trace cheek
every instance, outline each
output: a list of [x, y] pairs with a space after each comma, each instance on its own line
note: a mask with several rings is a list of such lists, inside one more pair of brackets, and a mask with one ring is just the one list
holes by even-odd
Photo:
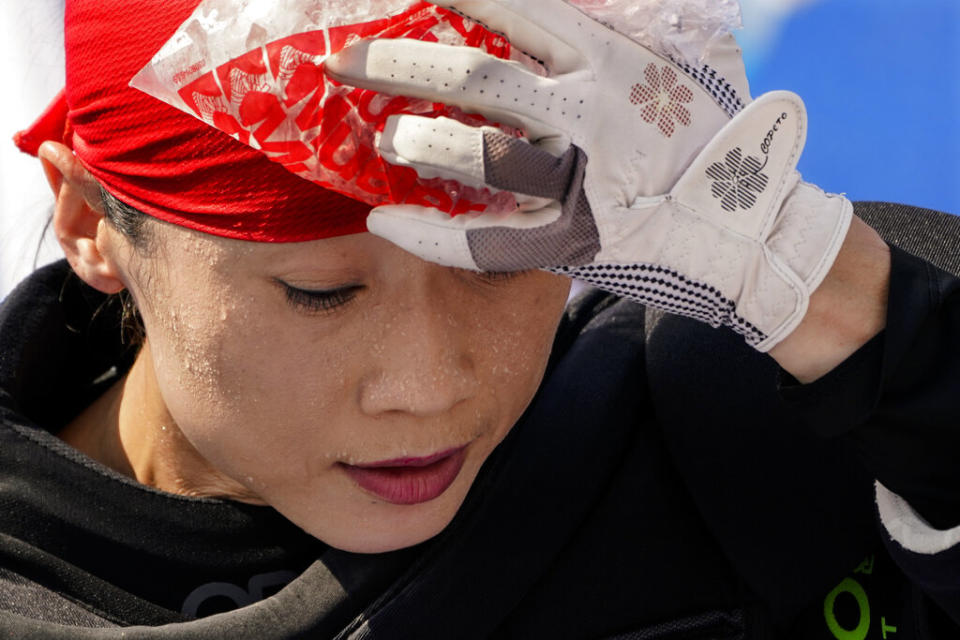
[[216, 467], [237, 479], [270, 475], [267, 470], [281, 468], [312, 438], [323, 437], [316, 423], [337, 413], [331, 401], [343, 397], [342, 388], [348, 379], [347, 362], [335, 352], [322, 351], [323, 341], [314, 336], [291, 330], [283, 309], [263, 304], [264, 292], [248, 293], [219, 281], [176, 289], [175, 294], [163, 296], [164, 304], [158, 312], [156, 305], [145, 308], [143, 313], [161, 397], [171, 418], [199, 453]]
[[338, 344], [292, 323], [283, 310], [248, 313], [240, 309], [228, 313], [215, 340], [198, 350], [210, 355], [215, 378], [193, 377], [201, 393], [187, 391], [183, 403], [170, 409], [182, 430], [202, 455], [227, 474], [248, 483], [253, 475], [261, 483], [270, 483], [277, 477], [299, 478], [305, 482], [327, 458], [339, 452], [333, 451], [338, 425], [346, 422], [351, 411], [356, 364], [349, 351], [336, 348]]
[[224, 384], [225, 362], [224, 354], [231, 325], [227, 320], [230, 314], [219, 304], [182, 295], [170, 300], [160, 311], [143, 311], [143, 318], [156, 374], [159, 392], [174, 421], [184, 430], [220, 415], [227, 420], [234, 411], [236, 395]]
[[557, 328], [563, 312], [569, 290], [569, 280], [551, 274], [536, 272], [524, 276], [523, 282], [517, 284], [501, 302], [481, 306], [477, 317], [481, 324], [474, 328], [480, 342], [473, 348], [481, 357], [484, 384], [489, 390], [493, 401], [503, 405], [504, 411], [515, 420], [524, 411], [539, 387], [550, 355]]

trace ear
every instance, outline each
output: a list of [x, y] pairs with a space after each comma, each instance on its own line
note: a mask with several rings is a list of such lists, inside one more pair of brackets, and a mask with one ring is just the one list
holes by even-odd
[[46, 142], [40, 148], [38, 153], [48, 181], [56, 199], [53, 223], [53, 229], [71, 267], [87, 284], [105, 293], [116, 293], [126, 288], [117, 261], [120, 237], [118, 232], [111, 228], [104, 217], [98, 184], [68, 147], [58, 143]]

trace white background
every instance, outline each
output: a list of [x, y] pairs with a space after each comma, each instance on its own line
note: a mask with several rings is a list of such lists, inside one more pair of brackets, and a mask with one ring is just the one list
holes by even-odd
[[[4, 63], [3, 93], [0, 97], [0, 298], [4, 297], [11, 287], [32, 270], [43, 227], [52, 210], [53, 199], [42, 173], [39, 161], [18, 151], [11, 141], [13, 134], [31, 124], [64, 85], [62, 32], [63, 0], [4, 0], [0, 6], [0, 58]], [[59, 253], [51, 234], [41, 253], [40, 263], [56, 258]]]

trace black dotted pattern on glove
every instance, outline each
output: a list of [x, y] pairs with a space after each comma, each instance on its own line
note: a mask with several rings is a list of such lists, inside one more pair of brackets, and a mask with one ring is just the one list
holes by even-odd
[[690, 317], [715, 327], [727, 326], [743, 336], [749, 344], [756, 345], [768, 338], [764, 333], [736, 313], [736, 304], [724, 296], [713, 286], [690, 279], [677, 272], [661, 266], [649, 264], [594, 264], [576, 267], [554, 267], [549, 271], [577, 279], [648, 306], [679, 315]]

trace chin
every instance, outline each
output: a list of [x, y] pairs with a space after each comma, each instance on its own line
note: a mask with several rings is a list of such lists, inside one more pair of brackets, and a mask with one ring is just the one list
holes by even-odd
[[449, 517], [439, 520], [432, 518], [419, 522], [414, 526], [399, 527], [389, 522], [380, 524], [371, 522], [359, 527], [354, 531], [337, 536], [320, 538], [328, 545], [344, 551], [361, 554], [374, 554], [385, 553], [415, 546], [433, 538], [442, 532], [452, 520], [454, 512]]
[[425, 536], [413, 536], [408, 539], [390, 538], [377, 539], [373, 537], [361, 540], [349, 540], [343, 545], [328, 543], [330, 546], [346, 552], [358, 554], [379, 554], [386, 553], [415, 546], [430, 539], [441, 532], [439, 530], [431, 535]]

